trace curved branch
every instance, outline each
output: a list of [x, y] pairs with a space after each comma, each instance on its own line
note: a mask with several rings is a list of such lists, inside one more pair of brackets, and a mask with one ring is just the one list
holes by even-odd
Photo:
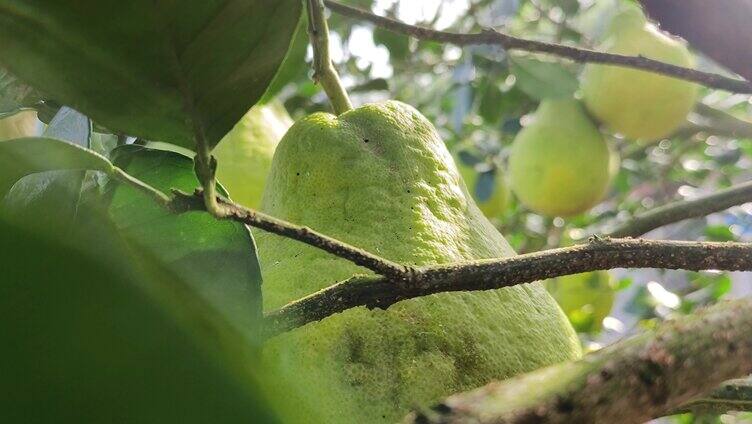
[[712, 414], [718, 415], [733, 411], [752, 411], [752, 378], [729, 380], [709, 393], [695, 399], [675, 410], [670, 413], [674, 414], [690, 412]]
[[640, 56], [629, 56], [606, 53], [563, 45], [519, 38], [493, 30], [487, 30], [480, 33], [466, 34], [442, 31], [411, 25], [389, 18], [376, 15], [364, 10], [342, 4], [332, 0], [324, 0], [325, 5], [335, 12], [346, 16], [370, 22], [387, 30], [420, 39], [463, 46], [467, 45], [490, 44], [498, 45], [506, 49], [549, 54], [569, 59], [577, 62], [607, 64], [633, 68], [661, 74], [697, 83], [712, 88], [747, 94], [752, 93], [752, 85], [749, 81], [725, 77], [721, 75], [673, 65]]
[[398, 281], [384, 277], [358, 276], [334, 285], [269, 313], [265, 317], [269, 335], [281, 333], [354, 307], [385, 308], [402, 300], [443, 292], [497, 289], [554, 277], [590, 271], [617, 268], [662, 268], [666, 269], [752, 271], [752, 243], [726, 243], [642, 240], [638, 239], [603, 239], [595, 237], [585, 244], [499, 259], [490, 259], [460, 264], [441, 265], [416, 269], [411, 277]]
[[[353, 246], [317, 232], [307, 227], [296, 225], [244, 207], [218, 196], [217, 203], [222, 207], [224, 214], [215, 218], [223, 220], [230, 220], [296, 240], [320, 249], [352, 262], [383, 276], [399, 281], [410, 278], [413, 272], [411, 268], [390, 261]], [[174, 196], [167, 207], [176, 213], [199, 210], [205, 211], [206, 207], [201, 189], [197, 189], [194, 194], [189, 194], [173, 189]]]
[[752, 298], [718, 304], [695, 314], [663, 323], [657, 331], [622, 341], [577, 361], [552, 366], [501, 382], [496, 382], [472, 391], [451, 396], [429, 410], [411, 414], [407, 421], [415, 423], [530, 423], [534, 422], [561, 423], [600, 422], [640, 423], [666, 414], [688, 401], [712, 389], [725, 380], [745, 375], [752, 371]]
[[651, 210], [637, 216], [606, 233], [609, 237], [638, 237], [654, 229], [686, 219], [700, 217], [752, 201], [752, 182], [746, 182], [711, 194], [690, 200], [674, 202]]

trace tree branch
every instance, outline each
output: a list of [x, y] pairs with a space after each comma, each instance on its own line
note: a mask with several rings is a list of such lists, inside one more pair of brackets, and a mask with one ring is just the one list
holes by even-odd
[[274, 335], [358, 306], [385, 308], [402, 300], [443, 292], [497, 289], [544, 279], [590, 271], [617, 268], [652, 268], [702, 270], [752, 271], [752, 243], [726, 243], [642, 240], [638, 239], [605, 239], [594, 237], [589, 243], [506, 258], [482, 260], [468, 263], [441, 265], [415, 269], [411, 277], [397, 281], [387, 277], [357, 276], [332, 286], [266, 314], [265, 319], [269, 334]]
[[735, 137], [752, 138], [752, 122], [741, 119], [727, 112], [707, 105], [703, 103], [698, 103], [695, 109], [696, 112], [710, 121], [708, 126], [712, 128], [707, 131], [710, 134], [728, 137]]
[[466, 45], [489, 44], [499, 45], [507, 50], [516, 50], [539, 53], [544, 53], [570, 59], [576, 62], [607, 64], [639, 69], [698, 83], [707, 87], [748, 94], [752, 93], [752, 85], [749, 81], [725, 77], [721, 75], [673, 65], [639, 56], [629, 56], [599, 52], [591, 50], [515, 37], [493, 30], [487, 30], [480, 33], [466, 34], [442, 31], [411, 25], [389, 18], [376, 15], [364, 10], [342, 4], [332, 0], [324, 0], [325, 5], [335, 12], [346, 16], [370, 22], [387, 30], [420, 39], [462, 46]]
[[605, 235], [612, 237], [638, 237], [652, 230], [672, 223], [691, 218], [700, 217], [752, 201], [752, 182], [746, 182], [711, 194], [690, 200], [674, 202], [645, 212], [624, 223], [617, 226]]
[[158, 205], [169, 209], [171, 199], [165, 194], [159, 190], [138, 179], [127, 173], [120, 168], [113, 165], [109, 170], [108, 175], [122, 183], [130, 186], [152, 198]]
[[[396, 281], [400, 281], [411, 278], [413, 272], [412, 268], [403, 266], [317, 232], [307, 227], [296, 225], [244, 207], [221, 197], [217, 197], [217, 202], [221, 207], [224, 214], [216, 218], [230, 220], [296, 240], [323, 250]], [[206, 210], [206, 203], [202, 201], [203, 193], [198, 188], [194, 194], [188, 194], [177, 190], [173, 191], [174, 197], [170, 202], [170, 208], [173, 212], [180, 213], [193, 210]]]
[[752, 411], [752, 378], [729, 380], [722, 384], [711, 392], [693, 400], [672, 411], [671, 414], [692, 412], [718, 415], [733, 411]]
[[313, 51], [314, 82], [320, 83], [327, 95], [334, 110], [335, 114], [339, 115], [353, 108], [347, 93], [343, 87], [338, 75], [331, 61], [329, 50], [329, 32], [324, 10], [324, 6], [321, 0], [308, 0], [307, 4], [309, 28], [309, 35]]
[[748, 374], [752, 369], [752, 299], [721, 303], [694, 314], [663, 323], [655, 332], [640, 335], [605, 348], [578, 361], [559, 364], [501, 382], [496, 382], [472, 391], [451, 396], [429, 410], [411, 414], [406, 421], [414, 423], [566, 423], [599, 422], [640, 423], [665, 414], [686, 402], [712, 389], [725, 380]]

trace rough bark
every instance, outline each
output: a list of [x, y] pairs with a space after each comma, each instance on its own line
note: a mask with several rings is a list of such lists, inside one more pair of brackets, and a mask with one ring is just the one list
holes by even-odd
[[664, 323], [655, 331], [620, 342], [577, 361], [553, 366], [501, 382], [495, 382], [476, 390], [451, 396], [428, 410], [412, 413], [405, 421], [412, 423], [460, 423], [464, 424], [505, 423], [580, 423], [588, 422], [615, 423], [639, 423], [663, 415], [696, 397], [709, 391], [725, 380], [748, 374], [752, 369], [752, 298], [720, 303], [695, 314]]

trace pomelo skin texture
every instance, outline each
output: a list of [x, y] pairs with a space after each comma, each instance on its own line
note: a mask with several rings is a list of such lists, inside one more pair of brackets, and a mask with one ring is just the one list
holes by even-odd
[[476, 194], [474, 189], [480, 174], [471, 167], [461, 162], [460, 158], [455, 158], [455, 163], [466, 185], [476, 204], [486, 217], [490, 219], [499, 218], [506, 208], [509, 197], [509, 188], [504, 175], [502, 171], [497, 169], [494, 176], [494, 185], [492, 193], [487, 199], [479, 199]]
[[25, 137], [30, 137], [38, 135], [37, 124], [37, 116], [35, 111], [23, 111], [13, 115], [0, 119], [0, 141], [10, 140], [11, 139]]
[[260, 203], [264, 185], [270, 168], [274, 151], [279, 141], [293, 122], [282, 104], [278, 102], [270, 102], [266, 104], [254, 106], [219, 143], [212, 153], [218, 159], [217, 172], [217, 178], [228, 191], [233, 200], [247, 207], [258, 208]]
[[[580, 356], [580, 345], [566, 317], [539, 282], [494, 291], [446, 293], [402, 301], [385, 310], [355, 308], [272, 338], [265, 347], [263, 368], [270, 372], [269, 389], [284, 422], [377, 423], [399, 421], [410, 408], [433, 401], [449, 394], [557, 362]], [[433, 126], [415, 109], [397, 101], [366, 105], [338, 116], [316, 112], [293, 125], [278, 146], [260, 209], [271, 215], [310, 227], [399, 263], [414, 265], [437, 264], [514, 255], [513, 250], [475, 205], [449, 153]], [[268, 311], [367, 270], [293, 240], [260, 231], [255, 232], [264, 280], [264, 306]]]
[[[698, 87], [693, 83], [648, 72], [608, 65], [586, 65], [580, 84], [584, 101], [591, 113], [611, 130], [632, 139], [654, 139], [668, 135], [680, 125], [694, 106], [697, 96]], [[631, 8], [616, 16], [600, 51], [632, 56], [639, 55], [675, 65], [692, 68], [695, 60], [682, 42], [662, 32], [647, 21], [638, 8]]]
[[611, 154], [605, 140], [585, 114], [579, 102], [569, 99], [542, 101], [534, 116], [534, 121], [519, 132], [514, 140], [509, 159], [510, 186], [520, 202], [533, 211], [548, 216], [569, 216], [584, 212], [598, 202], [606, 192], [611, 176]]

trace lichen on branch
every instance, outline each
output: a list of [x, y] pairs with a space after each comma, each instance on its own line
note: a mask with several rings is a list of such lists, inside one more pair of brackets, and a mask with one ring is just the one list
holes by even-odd
[[500, 382], [495, 382], [475, 390], [451, 396], [429, 409], [412, 413], [405, 421], [411, 423], [496, 423], [568, 423], [599, 422], [640, 423], [676, 410], [683, 404], [709, 391], [727, 379], [742, 376], [752, 371], [752, 298], [716, 304], [693, 315], [680, 317], [662, 324], [656, 331], [642, 334], [605, 348], [578, 361], [556, 365]]
[[358, 306], [385, 308], [402, 300], [443, 292], [497, 289], [565, 275], [616, 268], [661, 268], [666, 269], [752, 271], [752, 243], [729, 243], [643, 240], [637, 239], [615, 239], [595, 237], [585, 244], [504, 258], [435, 266], [413, 269], [409, 277], [397, 280], [386, 277], [356, 276], [289, 304], [278, 310], [270, 312], [265, 316], [267, 331], [271, 335], [286, 331], [346, 310]]

